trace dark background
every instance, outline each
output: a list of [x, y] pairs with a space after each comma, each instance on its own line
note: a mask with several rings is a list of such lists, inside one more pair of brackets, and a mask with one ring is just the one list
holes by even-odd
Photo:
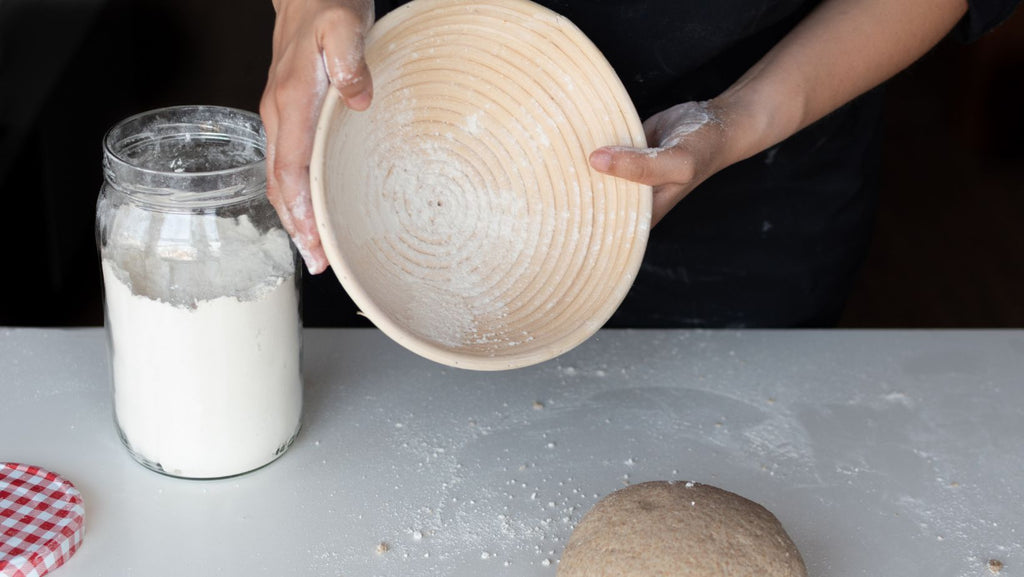
[[[0, 5], [0, 194], [4, 208], [0, 237], [3, 259], [0, 288], [0, 325], [49, 326], [101, 325], [101, 291], [93, 228], [94, 204], [101, 181], [101, 140], [104, 132], [119, 119], [148, 109], [179, 104], [217, 104], [257, 111], [269, 63], [274, 11], [269, 0], [242, 3], [193, 0], [1, 0]], [[840, 324], [846, 327], [1024, 327], [1024, 15], [1020, 9], [1013, 19], [971, 46], [947, 41], [887, 85], [884, 170], [878, 221], [873, 244]], [[308, 295], [323, 302], [339, 302], [339, 314], [319, 320], [328, 324], [366, 324], [350, 313], [343, 290], [329, 277], [307, 285]]]

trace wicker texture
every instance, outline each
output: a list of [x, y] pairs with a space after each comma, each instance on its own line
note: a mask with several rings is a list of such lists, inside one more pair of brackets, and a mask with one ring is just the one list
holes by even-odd
[[423, 356], [448, 365], [483, 370], [517, 368], [550, 359], [584, 342], [612, 315], [630, 287], [642, 260], [650, 224], [651, 188], [600, 174], [589, 168], [588, 154], [603, 145], [646, 146], [641, 122], [619, 79], [595, 46], [568, 20], [527, 0], [417, 0], [394, 11], [375, 25], [367, 39], [366, 58], [374, 77], [375, 101], [368, 112], [351, 112], [332, 89], [321, 113], [311, 169], [314, 209], [329, 260], [347, 292], [371, 321], [396, 341]]

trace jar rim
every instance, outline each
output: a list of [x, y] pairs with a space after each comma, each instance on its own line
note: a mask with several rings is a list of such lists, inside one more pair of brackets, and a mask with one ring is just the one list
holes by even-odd
[[[118, 189], [134, 197], [144, 197], [149, 202], [174, 206], [205, 206], [245, 200], [265, 192], [266, 139], [264, 127], [258, 115], [247, 110], [215, 105], [181, 105], [160, 108], [137, 113], [114, 124], [103, 137], [104, 172], [106, 179]], [[125, 154], [131, 148], [174, 138], [188, 142], [196, 134], [232, 143], [242, 143], [256, 157], [250, 160], [230, 159], [234, 164], [210, 170], [180, 170], [147, 166]]]

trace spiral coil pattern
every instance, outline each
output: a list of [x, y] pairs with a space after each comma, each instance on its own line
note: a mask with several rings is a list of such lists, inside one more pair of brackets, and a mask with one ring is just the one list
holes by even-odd
[[553, 358], [586, 340], [611, 316], [632, 284], [645, 249], [650, 220], [650, 188], [599, 174], [589, 167], [588, 153], [603, 145], [645, 146], [642, 125], [620, 81], [598, 50], [569, 20], [527, 0], [414, 0], [377, 22], [367, 39], [366, 58], [374, 77], [374, 103], [367, 112], [350, 112], [332, 90], [321, 113], [311, 173], [315, 212], [328, 257], [343, 286], [368, 318], [392, 338], [417, 353], [448, 365], [487, 370], [521, 367]]

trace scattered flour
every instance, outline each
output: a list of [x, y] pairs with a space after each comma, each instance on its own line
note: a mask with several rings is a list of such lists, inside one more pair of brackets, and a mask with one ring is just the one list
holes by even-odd
[[[619, 246], [636, 236], [646, 239], [646, 218], [624, 208], [634, 197], [623, 199], [617, 186], [604, 190], [606, 178], [591, 173], [583, 148], [596, 147], [589, 139], [605, 142], [613, 136], [596, 129], [574, 132], [574, 127], [600, 109], [601, 99], [594, 98], [594, 109], [576, 104], [586, 86], [573, 84], [572, 68], [557, 66], [558, 58], [537, 54], [552, 82], [542, 97], [530, 98], [530, 79], [519, 79], [482, 55], [500, 43], [448, 48], [448, 31], [417, 42], [380, 36], [371, 51], [371, 61], [382, 52], [375, 64], [376, 101], [366, 112], [344, 116], [344, 129], [327, 147], [325, 179], [341, 179], [330, 210], [337, 242], [355, 255], [341, 282], [357, 287], [368, 315], [411, 334], [423, 344], [485, 357], [541, 350], [560, 333], [594, 328], [603, 323], [582, 318], [603, 301], [623, 298], [630, 278], [611, 288], [592, 288], [584, 281], [616, 273]], [[448, 69], [447, 60], [457, 58], [466, 65]], [[572, 314], [547, 314], [557, 304]], [[619, 124], [603, 113], [609, 128]]]
[[676, 146], [688, 135], [695, 132], [710, 122], [718, 122], [708, 106], [708, 101], [702, 102], [688, 102], [677, 105], [658, 114], [649, 121], [654, 124], [655, 133], [659, 135], [658, 147], [651, 149], [656, 157], [658, 151]]
[[[379, 261], [365, 270], [362, 281], [389, 312], [424, 339], [450, 347], [479, 347], [496, 351], [533, 339], [531, 335], [498, 333], [487, 327], [502, 327], [509, 303], [503, 298], [518, 271], [526, 265], [521, 258], [538, 234], [524, 225], [529, 200], [517, 191], [513, 176], [500, 171], [484, 174], [473, 167], [472, 158], [496, 163], [487, 150], [470, 150], [470, 143], [485, 132], [485, 112], [478, 110], [436, 134], [418, 133], [390, 142], [366, 142], [365, 166], [349, 166], [350, 173], [365, 173], [369, 179], [366, 191], [379, 191], [379, 196], [360, 203], [365, 218], [354, 219], [347, 232], [356, 244], [375, 245], [366, 251]], [[364, 132], [381, 137], [407, 131], [415, 122], [412, 112], [377, 117], [373, 108], [368, 115], [353, 118], [353, 122], [379, 123], [382, 128]], [[414, 108], [416, 100], [403, 100], [403, 105]], [[365, 221], [378, 224], [371, 230], [362, 226]]]

